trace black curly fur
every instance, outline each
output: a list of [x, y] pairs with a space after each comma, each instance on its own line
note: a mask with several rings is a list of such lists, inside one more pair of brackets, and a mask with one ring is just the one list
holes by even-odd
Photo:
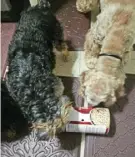
[[59, 23], [56, 18], [52, 13], [47, 2], [44, 0], [40, 0], [45, 3], [40, 3], [37, 6], [28, 8], [27, 10], [22, 13], [21, 18], [17, 26], [11, 42], [9, 46], [8, 56], [8, 60], [9, 70], [7, 74], [6, 82], [8, 90], [10, 94], [14, 100], [19, 106], [25, 117], [31, 123], [39, 123], [46, 122], [50, 120], [54, 120], [58, 116], [60, 116], [60, 108], [62, 104], [60, 101], [60, 97], [57, 97], [55, 91], [55, 86], [57, 86], [60, 80], [55, 76], [52, 72], [55, 66], [55, 56], [53, 52], [53, 44], [61, 44], [63, 40], [63, 36], [62, 29]]

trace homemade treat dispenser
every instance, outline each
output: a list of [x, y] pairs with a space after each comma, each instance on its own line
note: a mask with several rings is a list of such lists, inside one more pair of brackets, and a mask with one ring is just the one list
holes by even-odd
[[110, 113], [108, 108], [94, 108], [90, 107], [86, 108], [82, 107], [80, 108], [74, 107], [69, 116], [69, 122], [63, 130], [65, 132], [70, 132], [85, 133], [102, 134], [107, 134], [109, 133], [110, 125]]

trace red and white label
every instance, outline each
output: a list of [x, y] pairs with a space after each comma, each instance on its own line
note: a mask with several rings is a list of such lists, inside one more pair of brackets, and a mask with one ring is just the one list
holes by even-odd
[[[73, 110], [70, 114], [69, 118], [69, 122], [64, 129], [65, 132], [69, 132], [84, 133], [103, 134], [108, 134], [109, 130], [109, 128], [105, 125], [95, 125], [92, 121], [90, 117], [91, 111], [94, 109], [91, 107], [88, 108], [73, 108]], [[109, 113], [109, 110], [108, 111]]]

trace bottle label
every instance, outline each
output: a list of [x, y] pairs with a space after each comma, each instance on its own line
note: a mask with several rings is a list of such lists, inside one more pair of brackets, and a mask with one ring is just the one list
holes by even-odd
[[65, 132], [74, 132], [79, 133], [79, 132], [83, 133], [87, 133], [100, 134], [107, 134], [108, 132], [108, 130], [106, 126], [100, 125], [93, 125], [79, 124], [74, 124], [68, 123], [70, 124], [67, 124], [65, 128]]
[[100, 134], [108, 134], [110, 125], [110, 114], [109, 109], [105, 108], [94, 108], [88, 107], [90, 108], [73, 108], [69, 116], [69, 123], [65, 126], [64, 131], [67, 132], [87, 133]]

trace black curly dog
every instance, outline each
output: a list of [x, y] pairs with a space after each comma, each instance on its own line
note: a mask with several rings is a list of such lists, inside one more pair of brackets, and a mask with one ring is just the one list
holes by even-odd
[[[62, 29], [59, 23], [56, 18], [51, 11], [49, 4], [46, 0], [40, 0], [39, 4], [33, 7], [28, 8], [27, 10], [22, 13], [21, 18], [18, 24], [12, 40], [9, 46], [8, 57], [8, 63], [9, 69], [7, 73], [6, 80], [6, 84], [9, 92], [11, 96], [18, 105], [26, 119], [27, 119], [29, 123], [36, 124], [42, 123], [53, 120], [62, 113], [60, 109], [62, 105], [67, 103], [62, 101], [64, 88], [60, 78], [56, 77], [52, 72], [55, 67], [55, 55], [53, 52], [53, 46], [60, 47], [63, 45], [63, 36]], [[43, 134], [39, 132], [39, 136]], [[65, 99], [66, 102], [70, 100]]]

